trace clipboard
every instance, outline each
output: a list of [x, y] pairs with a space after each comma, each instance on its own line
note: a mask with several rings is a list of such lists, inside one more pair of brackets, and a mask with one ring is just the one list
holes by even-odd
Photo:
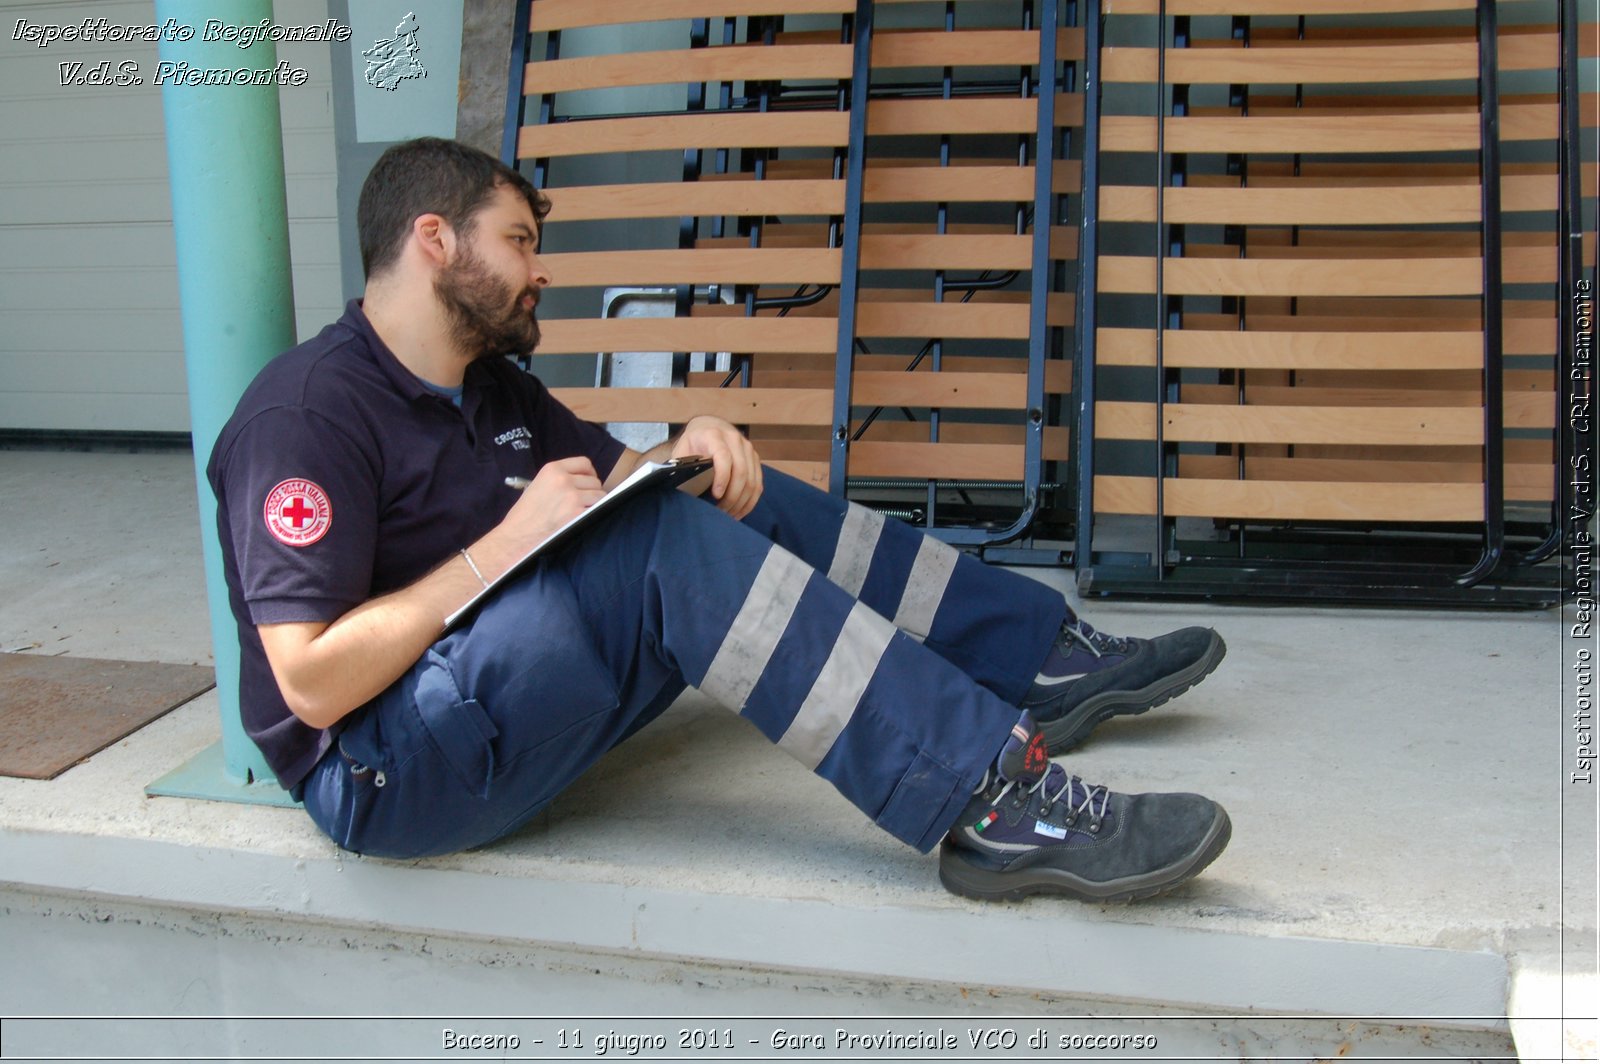
[[712, 459], [700, 456], [685, 456], [661, 462], [642, 462], [630, 475], [590, 506], [557, 529], [513, 563], [507, 570], [490, 582], [464, 605], [445, 619], [444, 629], [447, 634], [497, 592], [500, 587], [524, 571], [540, 557], [577, 538], [583, 531], [617, 510], [631, 497], [652, 489], [678, 487], [713, 467]]

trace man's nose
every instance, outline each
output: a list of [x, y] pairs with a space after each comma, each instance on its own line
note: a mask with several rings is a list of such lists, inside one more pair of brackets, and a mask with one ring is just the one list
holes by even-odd
[[529, 277], [531, 282], [535, 287], [544, 288], [552, 285], [553, 279], [548, 268], [540, 257], [534, 256], [530, 268]]

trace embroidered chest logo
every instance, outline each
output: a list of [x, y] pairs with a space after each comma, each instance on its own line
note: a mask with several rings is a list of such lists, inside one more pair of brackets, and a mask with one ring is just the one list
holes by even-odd
[[279, 541], [293, 547], [305, 547], [317, 542], [326, 534], [331, 526], [332, 507], [328, 495], [321, 487], [311, 481], [299, 478], [291, 478], [278, 483], [268, 494], [264, 508], [264, 521], [269, 532]]
[[509, 443], [514, 450], [531, 450], [531, 434], [526, 427], [518, 427], [497, 435], [493, 441], [498, 445], [503, 446]]

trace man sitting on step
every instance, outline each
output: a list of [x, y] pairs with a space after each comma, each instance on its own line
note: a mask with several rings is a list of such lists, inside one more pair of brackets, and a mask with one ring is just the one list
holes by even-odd
[[[1220, 805], [1194, 794], [1121, 794], [1084, 782], [1047, 758], [1047, 745], [1070, 749], [1108, 716], [1142, 713], [1202, 680], [1226, 652], [1216, 632], [1194, 627], [1146, 641], [1097, 632], [1044, 585], [968, 557], [909, 527], [762, 467], [750, 442], [725, 420], [697, 416], [671, 441], [641, 455], [574, 415], [505, 357], [536, 348], [538, 297], [553, 280], [537, 253], [548, 200], [515, 171], [459, 143], [426, 138], [389, 149], [366, 180], [357, 210], [366, 292], [322, 333], [270, 362], [246, 392], [215, 446], [208, 472], [215, 494], [231, 605], [239, 626], [243, 722], [283, 784], [339, 846], [375, 856], [411, 858], [480, 846], [517, 830], [606, 752], [654, 719], [690, 684], [749, 721], [895, 837], [926, 853], [940, 843], [940, 880], [961, 895], [997, 899], [1047, 891], [1095, 901], [1143, 897], [1185, 882], [1217, 857], [1229, 839], [1229, 820]], [[646, 459], [703, 454], [715, 463], [704, 499], [671, 490], [642, 495], [575, 542], [507, 581], [468, 622], [445, 634], [443, 620]]]

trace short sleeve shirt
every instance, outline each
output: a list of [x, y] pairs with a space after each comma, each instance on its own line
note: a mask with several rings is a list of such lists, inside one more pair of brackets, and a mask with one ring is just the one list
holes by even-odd
[[244, 726], [286, 789], [298, 783], [328, 748], [330, 735], [301, 723], [286, 706], [271, 672], [255, 625], [288, 622], [331, 622], [375, 596], [406, 587], [496, 526], [518, 498], [506, 477], [532, 478], [548, 460], [583, 455], [604, 479], [625, 449], [599, 426], [580, 419], [551, 396], [542, 384], [506, 359], [481, 359], [467, 369], [459, 405], [409, 372], [378, 337], [355, 300], [338, 322], [269, 363], [246, 391], [215, 444], [207, 472], [218, 501], [218, 524], [230, 600], [241, 642], [240, 700]]

